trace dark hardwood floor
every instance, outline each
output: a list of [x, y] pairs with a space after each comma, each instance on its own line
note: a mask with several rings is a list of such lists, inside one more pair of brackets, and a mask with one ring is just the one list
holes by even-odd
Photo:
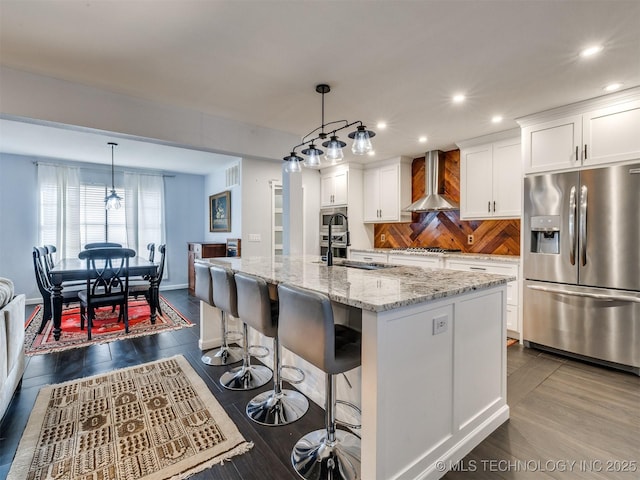
[[[449, 480], [466, 479], [617, 479], [628, 480], [640, 478], [640, 377], [543, 353], [516, 345], [508, 348], [508, 402], [511, 408], [511, 418], [476, 448], [445, 477]], [[276, 428], [264, 427], [248, 420], [244, 413], [245, 405], [256, 393], [269, 387], [249, 392], [230, 392], [219, 386], [218, 379], [226, 367], [210, 367], [201, 363], [198, 342], [199, 302], [185, 290], [163, 291], [163, 296], [196, 325], [191, 328], [51, 354], [28, 357], [22, 388], [16, 394], [0, 425], [0, 478], [5, 478], [40, 387], [182, 353], [201, 376], [247, 440], [254, 442], [254, 449], [227, 462], [195, 475], [192, 479], [238, 480], [242, 479], [283, 480], [298, 478], [290, 466], [289, 457], [292, 446], [304, 434], [323, 425], [322, 409], [312, 403], [309, 413], [293, 424]], [[635, 472], [623, 472], [625, 461], [635, 461]]]

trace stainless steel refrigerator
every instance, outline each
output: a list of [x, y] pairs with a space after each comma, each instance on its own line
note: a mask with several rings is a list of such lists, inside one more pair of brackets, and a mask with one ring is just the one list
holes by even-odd
[[640, 375], [640, 163], [553, 174], [532, 175], [525, 177], [523, 233], [524, 237], [523, 268], [525, 281], [524, 288], [523, 337], [526, 345], [554, 350], [589, 359]]

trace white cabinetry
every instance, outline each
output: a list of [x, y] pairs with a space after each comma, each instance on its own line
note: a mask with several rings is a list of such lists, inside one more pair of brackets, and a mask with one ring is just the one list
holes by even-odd
[[357, 261], [370, 262], [383, 263], [387, 263], [387, 253], [375, 253], [360, 251], [349, 251], [349, 259]]
[[399, 265], [414, 266], [426, 268], [444, 268], [444, 262], [442, 257], [437, 256], [415, 255], [393, 254], [388, 254], [388, 263]]
[[348, 199], [348, 167], [346, 167], [335, 169], [328, 173], [323, 173], [321, 176], [321, 206], [330, 206], [347, 205]]
[[[461, 184], [460, 193], [461, 203], [460, 210], [462, 219], [511, 218], [521, 217], [522, 173], [520, 138], [517, 131], [508, 131], [459, 143], [461, 164]], [[512, 138], [501, 138], [506, 136]], [[487, 142], [492, 139], [497, 140]]]
[[411, 203], [411, 159], [404, 157], [401, 157], [387, 161], [378, 163], [367, 168], [363, 174], [363, 197], [364, 221], [371, 223], [410, 221], [411, 212], [403, 212], [402, 209]]
[[518, 273], [519, 269], [518, 265], [505, 263], [495, 262], [488, 260], [478, 260], [462, 258], [447, 258], [445, 264], [445, 268], [455, 270], [472, 271], [515, 276], [516, 280], [507, 283], [507, 329], [512, 331], [519, 332], [519, 277]]
[[622, 94], [603, 97], [518, 119], [522, 129], [522, 137], [524, 168], [525, 173], [534, 173], [576, 168], [637, 159], [640, 155], [640, 89], [633, 89]]

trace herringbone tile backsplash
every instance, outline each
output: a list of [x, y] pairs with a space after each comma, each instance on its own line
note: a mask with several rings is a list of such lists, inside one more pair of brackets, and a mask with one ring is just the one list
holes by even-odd
[[[520, 219], [469, 221], [460, 220], [459, 211], [442, 212], [416, 213], [412, 214], [412, 223], [402, 223], [376, 224], [374, 228], [374, 247], [379, 248], [398, 248], [435, 246], [451, 249], [459, 249], [463, 252], [476, 253], [520, 255]], [[451, 198], [459, 202], [460, 198], [460, 153], [458, 149], [444, 153], [445, 173], [445, 192]], [[425, 184], [424, 172], [425, 158], [421, 157], [413, 160], [412, 167], [412, 202], [424, 194]], [[473, 245], [467, 245], [467, 237], [471, 233], [476, 238]], [[384, 233], [385, 241], [380, 240]]]

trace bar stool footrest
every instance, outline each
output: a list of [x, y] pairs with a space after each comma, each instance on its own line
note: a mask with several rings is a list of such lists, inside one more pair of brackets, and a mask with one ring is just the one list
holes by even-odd
[[[270, 353], [270, 352], [269, 348], [261, 345], [250, 345], [248, 348], [251, 356], [257, 358], [263, 358], [267, 357]], [[257, 350], [261, 351], [262, 349], [263, 353], [255, 353], [253, 352]]]
[[[352, 409], [357, 412], [358, 416], [361, 416], [361, 409], [356, 405], [354, 403], [341, 400], [336, 400], [336, 404], [343, 405]], [[360, 424], [351, 424], [347, 422], [340, 420], [336, 419], [336, 424], [347, 427], [353, 429], [360, 429], [362, 425]]]
[[282, 370], [284, 369], [288, 369], [296, 371], [299, 375], [299, 379], [292, 379], [282, 376], [282, 379], [290, 384], [295, 385], [302, 383], [305, 380], [306, 376], [305, 372], [301, 369], [297, 367], [288, 365], [281, 365], [281, 376], [282, 374]]

